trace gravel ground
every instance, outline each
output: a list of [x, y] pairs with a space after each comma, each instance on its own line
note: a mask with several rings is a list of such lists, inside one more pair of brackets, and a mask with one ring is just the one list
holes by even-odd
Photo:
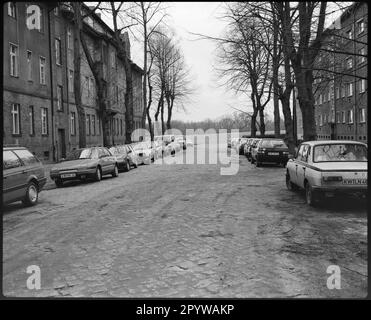
[[[287, 297], [365, 297], [367, 293], [367, 216], [366, 203], [341, 199], [330, 200], [318, 209], [306, 206], [303, 193], [285, 190], [285, 168], [268, 166], [255, 168], [244, 157], [233, 154], [232, 162], [239, 165], [238, 175], [220, 176], [220, 164], [205, 164], [145, 165], [121, 174], [116, 178], [106, 177], [100, 182], [71, 183], [57, 190], [51, 184], [40, 194], [39, 205], [25, 209], [18, 202], [4, 208], [3, 221], [3, 291], [6, 296], [27, 297], [63, 296], [84, 297], [238, 297], [244, 298]], [[27, 276], [26, 269], [31, 264], [41, 268], [41, 290], [28, 290], [26, 286]], [[338, 265], [341, 270], [341, 290], [329, 290], [326, 285], [328, 275], [326, 271], [329, 265]], [[172, 159], [180, 163], [184, 152]]]

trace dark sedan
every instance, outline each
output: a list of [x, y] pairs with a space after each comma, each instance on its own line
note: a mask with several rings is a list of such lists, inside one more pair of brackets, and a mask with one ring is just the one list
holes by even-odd
[[283, 166], [285, 166], [288, 160], [289, 149], [285, 143], [282, 139], [262, 139], [257, 145], [253, 157], [253, 161], [258, 168], [262, 163], [273, 163], [280, 164]]
[[118, 168], [121, 171], [126, 171], [124, 172], [130, 171], [131, 167], [130, 161], [127, 150], [126, 146], [122, 146], [114, 146], [109, 149], [110, 152], [115, 156], [117, 160]]
[[50, 177], [54, 180], [57, 187], [63, 186], [63, 182], [69, 180], [78, 180], [93, 179], [96, 181], [100, 181], [103, 175], [111, 174], [114, 178], [118, 176], [118, 166], [116, 157], [112, 155], [108, 149], [104, 147], [92, 147], [90, 148], [86, 148], [73, 150], [67, 157], [65, 161], [59, 163], [52, 168], [50, 172]]

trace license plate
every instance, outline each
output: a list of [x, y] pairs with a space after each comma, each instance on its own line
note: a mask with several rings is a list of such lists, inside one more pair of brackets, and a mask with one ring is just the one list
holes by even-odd
[[69, 173], [67, 174], [61, 174], [61, 178], [67, 178], [76, 177], [76, 174], [74, 173]]
[[367, 179], [344, 179], [342, 182], [342, 184], [347, 185], [366, 185], [367, 183]]
[[279, 152], [268, 152], [268, 155], [279, 155]]

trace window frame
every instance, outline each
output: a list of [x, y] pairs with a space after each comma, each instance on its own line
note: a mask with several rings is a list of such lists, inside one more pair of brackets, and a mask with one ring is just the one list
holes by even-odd
[[35, 134], [35, 130], [34, 115], [34, 107], [33, 105], [29, 105], [29, 112], [30, 128], [29, 135], [32, 136], [36, 135]]
[[[42, 107], [40, 108], [41, 114], [41, 135], [43, 136], [47, 136], [49, 132], [48, 127], [48, 108], [44, 107]], [[44, 126], [44, 118], [45, 120], [45, 129]], [[45, 111], [45, 114], [42, 113]]]
[[[19, 103], [12, 103], [11, 116], [12, 114], [12, 136], [20, 136], [21, 134], [21, 108]], [[17, 111], [15, 111], [14, 107], [17, 107]], [[15, 120], [15, 114], [17, 118], [16, 119], [18, 120]], [[17, 130], [19, 131], [15, 130], [17, 126]], [[16, 126], [15, 126], [16, 123], [18, 125]]]
[[76, 134], [76, 113], [72, 111], [71, 110], [70, 119], [70, 134], [71, 136], [75, 136]]
[[[9, 73], [11, 77], [19, 78], [19, 45], [9, 42], [9, 50], [10, 66], [9, 64], [10, 71]], [[12, 47], [16, 49], [16, 51], [13, 55], [11, 48], [12, 50]], [[14, 67], [14, 74], [12, 74], [13, 69], [12, 66], [13, 65]], [[12, 62], [12, 57], [14, 57], [14, 62]]]
[[[42, 56], [39, 56], [39, 76], [40, 84], [42, 85], [46, 85], [46, 58]], [[44, 64], [42, 64], [42, 60], [44, 60]], [[42, 75], [42, 73], [43, 74], [43, 78]], [[43, 73], [42, 72], [43, 69]]]
[[[12, 18], [15, 19], [17, 19], [17, 7], [15, 2], [8, 2], [7, 9], [7, 15]], [[11, 9], [14, 13], [14, 16], [13, 14], [9, 14], [11, 13], [10, 11]], [[12, 9], [11, 7], [12, 5]]]

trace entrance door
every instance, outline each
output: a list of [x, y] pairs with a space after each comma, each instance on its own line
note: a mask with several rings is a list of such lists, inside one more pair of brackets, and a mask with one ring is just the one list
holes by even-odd
[[58, 156], [59, 160], [66, 157], [66, 152], [65, 135], [65, 129], [58, 129]]

